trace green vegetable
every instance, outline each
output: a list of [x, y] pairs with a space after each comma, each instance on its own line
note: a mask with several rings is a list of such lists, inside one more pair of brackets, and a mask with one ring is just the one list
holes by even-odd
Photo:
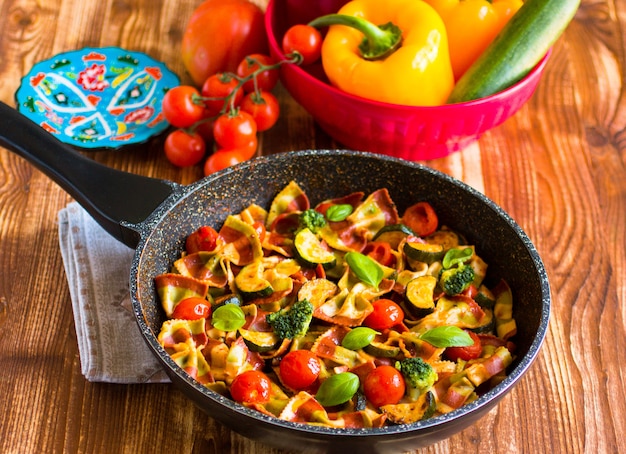
[[383, 276], [383, 270], [377, 262], [369, 257], [357, 252], [349, 252], [345, 255], [345, 259], [351, 269], [358, 279], [378, 289], [378, 286], [382, 280]]
[[330, 407], [342, 404], [348, 401], [354, 396], [358, 389], [360, 384], [358, 376], [349, 372], [343, 372], [338, 374], [332, 375], [322, 382], [315, 396], [316, 400], [323, 406]]
[[331, 251], [324, 247], [316, 235], [308, 228], [303, 228], [296, 233], [294, 240], [295, 255], [299, 262], [306, 267], [316, 267], [319, 263], [326, 269], [334, 267], [336, 263], [336, 257]]
[[435, 244], [411, 242], [406, 242], [403, 247], [403, 251], [409, 259], [429, 264], [441, 260], [444, 255], [444, 251], [443, 246], [439, 244]]
[[426, 363], [421, 357], [409, 357], [396, 362], [396, 367], [404, 377], [407, 388], [406, 393], [412, 400], [417, 400], [418, 397], [428, 391], [434, 384], [438, 377], [437, 373], [430, 364]]
[[348, 204], [336, 204], [338, 205], [333, 205], [329, 207], [326, 213], [326, 217], [329, 221], [334, 222], [339, 222], [345, 220], [353, 211], [352, 205]]
[[223, 331], [233, 331], [242, 327], [245, 323], [245, 315], [241, 307], [233, 304], [227, 304], [217, 308], [213, 313], [211, 323], [216, 328]]
[[343, 339], [341, 345], [346, 348], [352, 350], [358, 350], [363, 348], [370, 344], [375, 337], [378, 332], [370, 328], [366, 327], [356, 327], [347, 333]]
[[467, 247], [463, 249], [451, 249], [447, 251], [442, 261], [442, 265], [444, 269], [448, 269], [459, 264], [464, 263], [472, 258], [473, 252], [473, 248]]
[[580, 0], [527, 0], [509, 21], [484, 52], [470, 67], [457, 82], [448, 99], [447, 103], [457, 103], [485, 97], [504, 90], [522, 79], [532, 70], [560, 36], [573, 18], [580, 4]]
[[311, 232], [316, 233], [319, 229], [323, 227], [327, 224], [324, 215], [313, 209], [307, 209], [300, 214], [298, 219], [300, 228], [305, 228], [310, 230]]
[[419, 338], [438, 348], [451, 347], [460, 347], [473, 345], [474, 342], [467, 332], [456, 326], [439, 326], [426, 331]]
[[312, 319], [313, 309], [313, 305], [307, 300], [301, 300], [295, 302], [292, 306], [266, 315], [266, 321], [272, 328], [275, 334], [281, 339], [292, 339], [305, 335]]
[[261, 260], [255, 260], [255, 261], [243, 267], [235, 278], [235, 284], [241, 293], [244, 300], [267, 297], [274, 292], [270, 282], [263, 277], [264, 268]]
[[373, 239], [373, 241], [379, 241], [388, 243], [392, 249], [397, 250], [398, 247], [401, 241], [410, 235], [415, 235], [415, 233], [407, 226], [403, 224], [392, 224], [383, 226], [376, 234]]
[[451, 296], [460, 294], [473, 282], [475, 275], [473, 268], [468, 265], [461, 265], [458, 267], [442, 270], [439, 277], [439, 285], [446, 294]]
[[258, 352], [266, 352], [274, 349], [279, 342], [277, 335], [273, 332], [265, 332], [246, 330], [242, 328], [239, 328], [239, 333], [250, 350]]
[[434, 290], [437, 284], [437, 280], [434, 276], [428, 275], [424, 275], [411, 280], [406, 286], [405, 297], [406, 306], [413, 315], [418, 318], [421, 318], [433, 312], [435, 307]]

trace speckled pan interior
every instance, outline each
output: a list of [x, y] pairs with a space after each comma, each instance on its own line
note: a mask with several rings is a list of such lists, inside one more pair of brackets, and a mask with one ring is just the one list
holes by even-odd
[[[544, 267], [532, 243], [515, 222], [500, 208], [481, 194], [462, 183], [441, 173], [415, 163], [368, 153], [331, 150], [310, 150], [261, 157], [186, 187], [182, 187], [140, 226], [142, 237], [137, 250], [131, 274], [131, 290], [135, 312], [147, 343], [161, 361], [175, 384], [200, 407], [214, 418], [247, 437], [276, 446], [308, 452], [338, 452], [350, 448], [363, 452], [398, 452], [425, 446], [448, 437], [470, 425], [492, 408], [510, 389], [526, 371], [537, 355], [546, 333], [550, 309], [550, 291]], [[516, 362], [507, 379], [476, 401], [450, 414], [415, 424], [366, 430], [322, 428], [284, 422], [247, 409], [207, 389], [188, 377], [167, 355], [156, 340], [164, 315], [155, 297], [154, 276], [169, 269], [182, 250], [185, 237], [201, 225], [220, 226], [228, 214], [239, 212], [252, 202], [267, 208], [275, 194], [293, 179], [308, 193], [312, 203], [357, 191], [368, 193], [383, 187], [388, 189], [400, 212], [416, 201], [427, 200], [434, 206], [442, 223], [462, 232], [489, 265], [491, 279], [505, 278], [513, 289], [518, 330], [516, 341], [518, 346]]]

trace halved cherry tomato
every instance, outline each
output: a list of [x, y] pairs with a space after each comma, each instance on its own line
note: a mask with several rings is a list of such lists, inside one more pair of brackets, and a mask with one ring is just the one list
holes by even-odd
[[372, 302], [373, 312], [368, 315], [363, 322], [364, 325], [376, 330], [382, 330], [391, 328], [404, 320], [404, 313], [400, 306], [392, 300], [386, 299], [379, 299]]
[[186, 238], [185, 251], [190, 254], [201, 251], [212, 251], [216, 248], [218, 236], [217, 230], [209, 226], [202, 226]]
[[162, 112], [167, 121], [173, 126], [179, 128], [186, 128], [191, 126], [198, 121], [203, 118], [204, 111], [204, 107], [201, 101], [197, 101], [193, 98], [199, 98], [200, 94], [196, 88], [191, 86], [180, 85], [172, 88], [165, 93], [162, 100]]
[[211, 313], [211, 305], [206, 299], [198, 297], [189, 297], [181, 301], [176, 305], [171, 318], [175, 319], [194, 320], [205, 318], [205, 319], [209, 317]]
[[248, 93], [256, 91], [271, 91], [277, 83], [279, 78], [278, 68], [276, 67], [265, 69], [250, 77], [263, 66], [266, 67], [271, 67], [277, 63], [271, 56], [262, 54], [253, 54], [245, 57], [239, 65], [236, 72], [239, 77], [244, 78], [251, 77], [243, 85], [244, 91]]
[[212, 99], [205, 99], [204, 103], [210, 116], [214, 116], [231, 108], [238, 106], [244, 94], [242, 89], [239, 85], [239, 81], [232, 74], [226, 73], [216, 73], [207, 78], [202, 87], [201, 93], [203, 97]]
[[435, 232], [438, 226], [438, 218], [434, 209], [428, 202], [422, 201], [410, 206], [404, 213], [402, 217], [401, 222], [412, 230], [417, 236], [426, 236]]
[[236, 376], [231, 385], [230, 390], [231, 395], [234, 400], [241, 403], [265, 403], [269, 401], [271, 390], [271, 383], [267, 375], [260, 371], [254, 370], [248, 370]]
[[196, 132], [191, 133], [181, 129], [177, 129], [168, 134], [164, 144], [164, 149], [167, 159], [173, 164], [179, 167], [185, 167], [192, 166], [200, 162], [204, 156], [206, 151], [206, 144], [202, 137]]
[[288, 29], [283, 37], [282, 44], [283, 52], [287, 55], [297, 52], [302, 56], [302, 60], [301, 64], [306, 65], [316, 62], [321, 57], [322, 36], [320, 32], [314, 27], [302, 24], [297, 24]]
[[309, 350], [292, 350], [284, 356], [280, 363], [279, 369], [281, 381], [288, 387], [298, 391], [309, 387], [316, 381], [321, 371], [321, 367], [319, 359], [314, 353]]
[[278, 120], [280, 110], [277, 98], [271, 93], [266, 91], [248, 93], [241, 102], [240, 108], [252, 116], [257, 126], [257, 131], [265, 131], [271, 128]]
[[376, 407], [380, 407], [384, 405], [390, 405], [397, 404], [404, 395], [406, 388], [405, 382], [400, 371], [394, 367], [389, 365], [381, 365], [370, 372], [366, 377], [363, 383], [363, 391], [367, 399]]
[[382, 241], [370, 241], [365, 247], [361, 252], [361, 253], [370, 257], [375, 260], [379, 263], [385, 266], [392, 266], [395, 262], [395, 258], [392, 254], [390, 244]]
[[249, 145], [256, 136], [257, 130], [256, 124], [252, 116], [248, 113], [241, 110], [237, 110], [219, 116], [216, 120], [214, 126], [214, 138], [218, 145], [222, 148], [230, 150], [242, 147]]
[[474, 342], [474, 344], [469, 346], [461, 347], [447, 347], [444, 353], [447, 358], [452, 361], [456, 361], [460, 359], [467, 361], [480, 357], [482, 350], [482, 344], [480, 339], [478, 335], [472, 331], [466, 330]]

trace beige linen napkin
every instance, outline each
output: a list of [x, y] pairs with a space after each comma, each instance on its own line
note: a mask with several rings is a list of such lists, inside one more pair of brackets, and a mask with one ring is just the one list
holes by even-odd
[[131, 305], [129, 290], [129, 274], [134, 251], [112, 237], [92, 219], [90, 215], [77, 203], [73, 202], [59, 212], [59, 237], [61, 251], [71, 296], [81, 364], [81, 371], [87, 380], [94, 382], [125, 383], [164, 383], [170, 381], [163, 369], [146, 344], [136, 323]]

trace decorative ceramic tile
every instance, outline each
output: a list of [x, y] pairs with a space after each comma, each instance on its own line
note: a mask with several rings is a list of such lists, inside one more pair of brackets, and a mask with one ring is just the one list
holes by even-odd
[[161, 103], [164, 93], [169, 89], [180, 84], [180, 79], [163, 64], [144, 54], [115, 47], [101, 48], [86, 48], [57, 55], [50, 59], [37, 63], [25, 77], [16, 93], [17, 108], [22, 113], [64, 142], [79, 147], [89, 149], [116, 148], [147, 141], [151, 137], [162, 132], [169, 126], [161, 111]]

